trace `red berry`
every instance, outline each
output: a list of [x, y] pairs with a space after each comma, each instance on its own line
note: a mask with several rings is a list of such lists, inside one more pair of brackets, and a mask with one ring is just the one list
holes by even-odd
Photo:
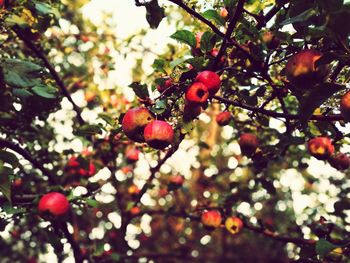
[[172, 80], [170, 79], [166, 79], [168, 80], [165, 80], [163, 85], [157, 85], [157, 87], [156, 87], [159, 92], [163, 92], [172, 85]]
[[68, 200], [65, 195], [62, 194], [57, 192], [51, 192], [42, 196], [38, 204], [38, 210], [41, 212], [45, 212], [47, 211], [56, 216], [63, 215], [68, 211], [70, 206]]
[[345, 170], [349, 168], [350, 166], [350, 157], [347, 155], [343, 153], [337, 153], [339, 154], [332, 155], [328, 160], [329, 163], [335, 168], [339, 170]]

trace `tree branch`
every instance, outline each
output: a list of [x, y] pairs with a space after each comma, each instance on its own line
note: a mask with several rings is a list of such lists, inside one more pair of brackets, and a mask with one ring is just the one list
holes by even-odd
[[213, 61], [212, 69], [215, 70], [224, 53], [226, 50], [227, 46], [226, 46], [229, 41], [231, 38], [232, 33], [236, 26], [239, 19], [243, 12], [243, 8], [245, 0], [239, 0], [236, 7], [235, 12], [231, 19], [230, 18], [229, 24], [222, 43], [218, 54], [215, 58], [214, 63]]
[[187, 12], [210, 27], [213, 31], [215, 33], [221, 37], [225, 38], [225, 34], [220, 31], [215, 25], [198, 13], [194, 10], [189, 7], [182, 2], [182, 0], [168, 0], [171, 2], [182, 8]]
[[15, 143], [1, 139], [0, 140], [0, 147], [3, 147], [8, 148], [14, 151], [19, 154], [27, 160], [32, 163], [35, 168], [39, 170], [45, 175], [47, 176], [51, 184], [53, 184], [57, 185], [58, 183], [56, 179], [56, 175], [49, 170], [47, 169], [39, 162], [34, 158], [33, 157], [31, 153], [30, 153], [19, 145]]
[[[295, 120], [300, 119], [300, 115], [295, 114], [291, 114], [281, 113], [256, 107], [236, 101], [234, 101], [218, 96], [214, 96], [213, 98], [223, 103], [229, 104], [238, 107], [257, 113], [264, 114], [264, 115], [276, 118], [282, 118], [291, 120]], [[328, 121], [339, 121], [343, 120], [343, 117], [339, 114], [336, 114], [332, 115], [326, 115], [328, 116], [320, 115], [312, 115], [309, 120]]]
[[81, 116], [81, 112], [80, 108], [76, 105], [69, 93], [65, 85], [60, 77], [54, 68], [49, 61], [45, 54], [33, 43], [17, 29], [13, 29], [17, 35], [28, 47], [30, 49], [36, 54], [36, 56], [42, 60], [45, 66], [49, 71], [56, 83], [59, 87], [60, 88], [62, 93], [69, 101], [72, 104], [73, 108], [77, 115], [77, 119], [78, 119], [80, 125], [82, 125], [85, 123]]

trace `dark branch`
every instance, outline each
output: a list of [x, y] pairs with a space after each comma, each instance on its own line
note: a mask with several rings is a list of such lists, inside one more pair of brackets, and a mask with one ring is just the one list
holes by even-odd
[[8, 148], [14, 151], [19, 154], [27, 160], [32, 163], [35, 168], [39, 170], [45, 175], [47, 176], [50, 183], [57, 185], [58, 183], [56, 179], [56, 175], [49, 170], [47, 169], [39, 162], [34, 158], [33, 157], [31, 153], [30, 153], [19, 145], [15, 143], [1, 139], [0, 140], [0, 147], [3, 147]]
[[14, 30], [17, 35], [36, 55], [36, 56], [42, 60], [45, 66], [49, 71], [55, 81], [61, 90], [62, 94], [69, 100], [73, 107], [73, 108], [77, 115], [77, 118], [80, 124], [83, 125], [84, 121], [81, 116], [81, 112], [80, 108], [76, 105], [69, 93], [65, 85], [56, 71], [49, 61], [45, 54], [33, 43], [25, 36], [18, 30]]

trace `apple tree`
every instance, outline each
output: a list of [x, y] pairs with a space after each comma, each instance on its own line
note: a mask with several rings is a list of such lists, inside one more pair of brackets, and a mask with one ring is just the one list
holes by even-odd
[[[0, 85], [0, 259], [4, 262], [135, 262], [348, 262], [350, 255], [350, 209], [348, 176], [350, 164], [350, 69], [350, 2], [346, 0], [211, 0], [139, 0], [131, 1], [135, 10], [142, 10], [148, 26], [124, 39], [114, 32], [113, 12], [104, 14], [98, 26], [83, 14], [89, 0], [0, 0]], [[135, 61], [128, 87], [113, 83], [114, 73], [122, 69], [116, 61], [130, 59]], [[146, 45], [144, 40], [162, 27], [167, 27], [167, 43], [162, 50]], [[122, 27], [134, 22], [132, 13], [129, 21], [123, 21]], [[116, 1], [116, 8], [126, 6]], [[144, 63], [151, 56], [152, 63]]]

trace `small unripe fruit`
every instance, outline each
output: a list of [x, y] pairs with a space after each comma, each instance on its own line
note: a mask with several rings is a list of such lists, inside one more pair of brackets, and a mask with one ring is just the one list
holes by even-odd
[[169, 179], [169, 182], [178, 186], [182, 186], [184, 182], [184, 180], [185, 180], [183, 176], [177, 175], [173, 175], [175, 176], [171, 176]]
[[229, 124], [232, 118], [232, 116], [230, 112], [228, 111], [224, 111], [220, 113], [216, 116], [216, 121], [220, 126], [224, 126]]
[[320, 160], [325, 160], [329, 158], [334, 152], [334, 147], [332, 144], [331, 140], [327, 137], [317, 137], [308, 141], [308, 150], [311, 155]]
[[164, 81], [163, 85], [157, 85], [157, 87], [156, 87], [158, 91], [162, 93], [163, 92], [167, 89], [172, 85], [172, 80], [170, 79], [168, 79]]
[[57, 192], [51, 192], [42, 196], [38, 204], [38, 210], [43, 213], [47, 211], [48, 212], [55, 216], [65, 215], [64, 214], [68, 211], [70, 206], [68, 200], [65, 195], [62, 194]]
[[221, 225], [222, 219], [221, 213], [217, 210], [212, 210], [204, 212], [201, 216], [201, 221], [204, 226], [211, 228], [217, 228]]
[[259, 142], [257, 136], [253, 134], [247, 133], [243, 134], [242, 134], [239, 139], [239, 143], [241, 150], [242, 154], [247, 155], [249, 155], [254, 154], [259, 145]]
[[130, 214], [135, 216], [139, 214], [140, 214], [141, 210], [140, 207], [136, 206], [134, 208], [133, 206], [130, 210]]
[[130, 148], [129, 147], [126, 151], [125, 155], [126, 159], [129, 163], [132, 163], [138, 161], [139, 159], [140, 150], [134, 147]]
[[225, 226], [228, 231], [232, 234], [236, 234], [240, 232], [241, 231], [243, 227], [243, 223], [241, 219], [237, 217], [230, 217], [225, 220]]
[[221, 82], [220, 78], [218, 74], [212, 71], [207, 70], [199, 73], [196, 78], [196, 81], [201, 83], [205, 85], [207, 88], [210, 95], [211, 96], [215, 95], [218, 91], [220, 88]]
[[341, 114], [343, 117], [345, 121], [350, 122], [350, 92], [349, 90], [342, 98], [340, 104], [340, 108]]
[[330, 165], [339, 170], [345, 170], [349, 168], [350, 166], [350, 157], [347, 155], [343, 153], [337, 153], [339, 154], [332, 155], [328, 160], [328, 161], [330, 164]]
[[291, 57], [288, 61], [285, 69], [286, 71], [286, 75], [289, 81], [295, 86], [299, 88], [308, 88], [313, 86], [316, 84], [324, 81], [328, 75], [329, 71], [329, 67], [326, 65], [316, 66], [316, 61], [324, 55], [322, 53], [316, 50], [309, 49], [307, 50], [303, 50], [296, 54]]
[[227, 9], [223, 7], [223, 8], [220, 9], [220, 16], [223, 18], [227, 18], [228, 17], [228, 13]]
[[268, 31], [262, 35], [262, 42], [266, 44], [266, 46], [270, 49], [275, 49], [280, 45], [280, 41], [272, 32]]
[[203, 84], [199, 82], [195, 82], [190, 86], [186, 92], [186, 95], [185, 95], [187, 102], [189, 102], [191, 104], [204, 104], [207, 100], [209, 96], [208, 87]]
[[200, 43], [202, 35], [203, 37], [204, 32], [198, 32], [195, 37], [196, 39], [196, 49], [199, 49], [200, 47]]
[[173, 142], [174, 138], [174, 132], [172, 126], [166, 122], [164, 121], [156, 120], [151, 122], [145, 127], [144, 132], [144, 136], [145, 140], [150, 147], [160, 150], [165, 148]]
[[131, 185], [130, 187], [129, 185], [128, 192], [129, 194], [133, 196], [135, 196], [139, 194], [141, 190], [135, 185]]
[[154, 120], [153, 116], [152, 115], [148, 109], [141, 107], [137, 107], [139, 108], [134, 108], [129, 110], [125, 115], [122, 121], [122, 128], [126, 136], [132, 140], [136, 141], [137, 142], [144, 142], [144, 130], [146, 125], [150, 122]]

